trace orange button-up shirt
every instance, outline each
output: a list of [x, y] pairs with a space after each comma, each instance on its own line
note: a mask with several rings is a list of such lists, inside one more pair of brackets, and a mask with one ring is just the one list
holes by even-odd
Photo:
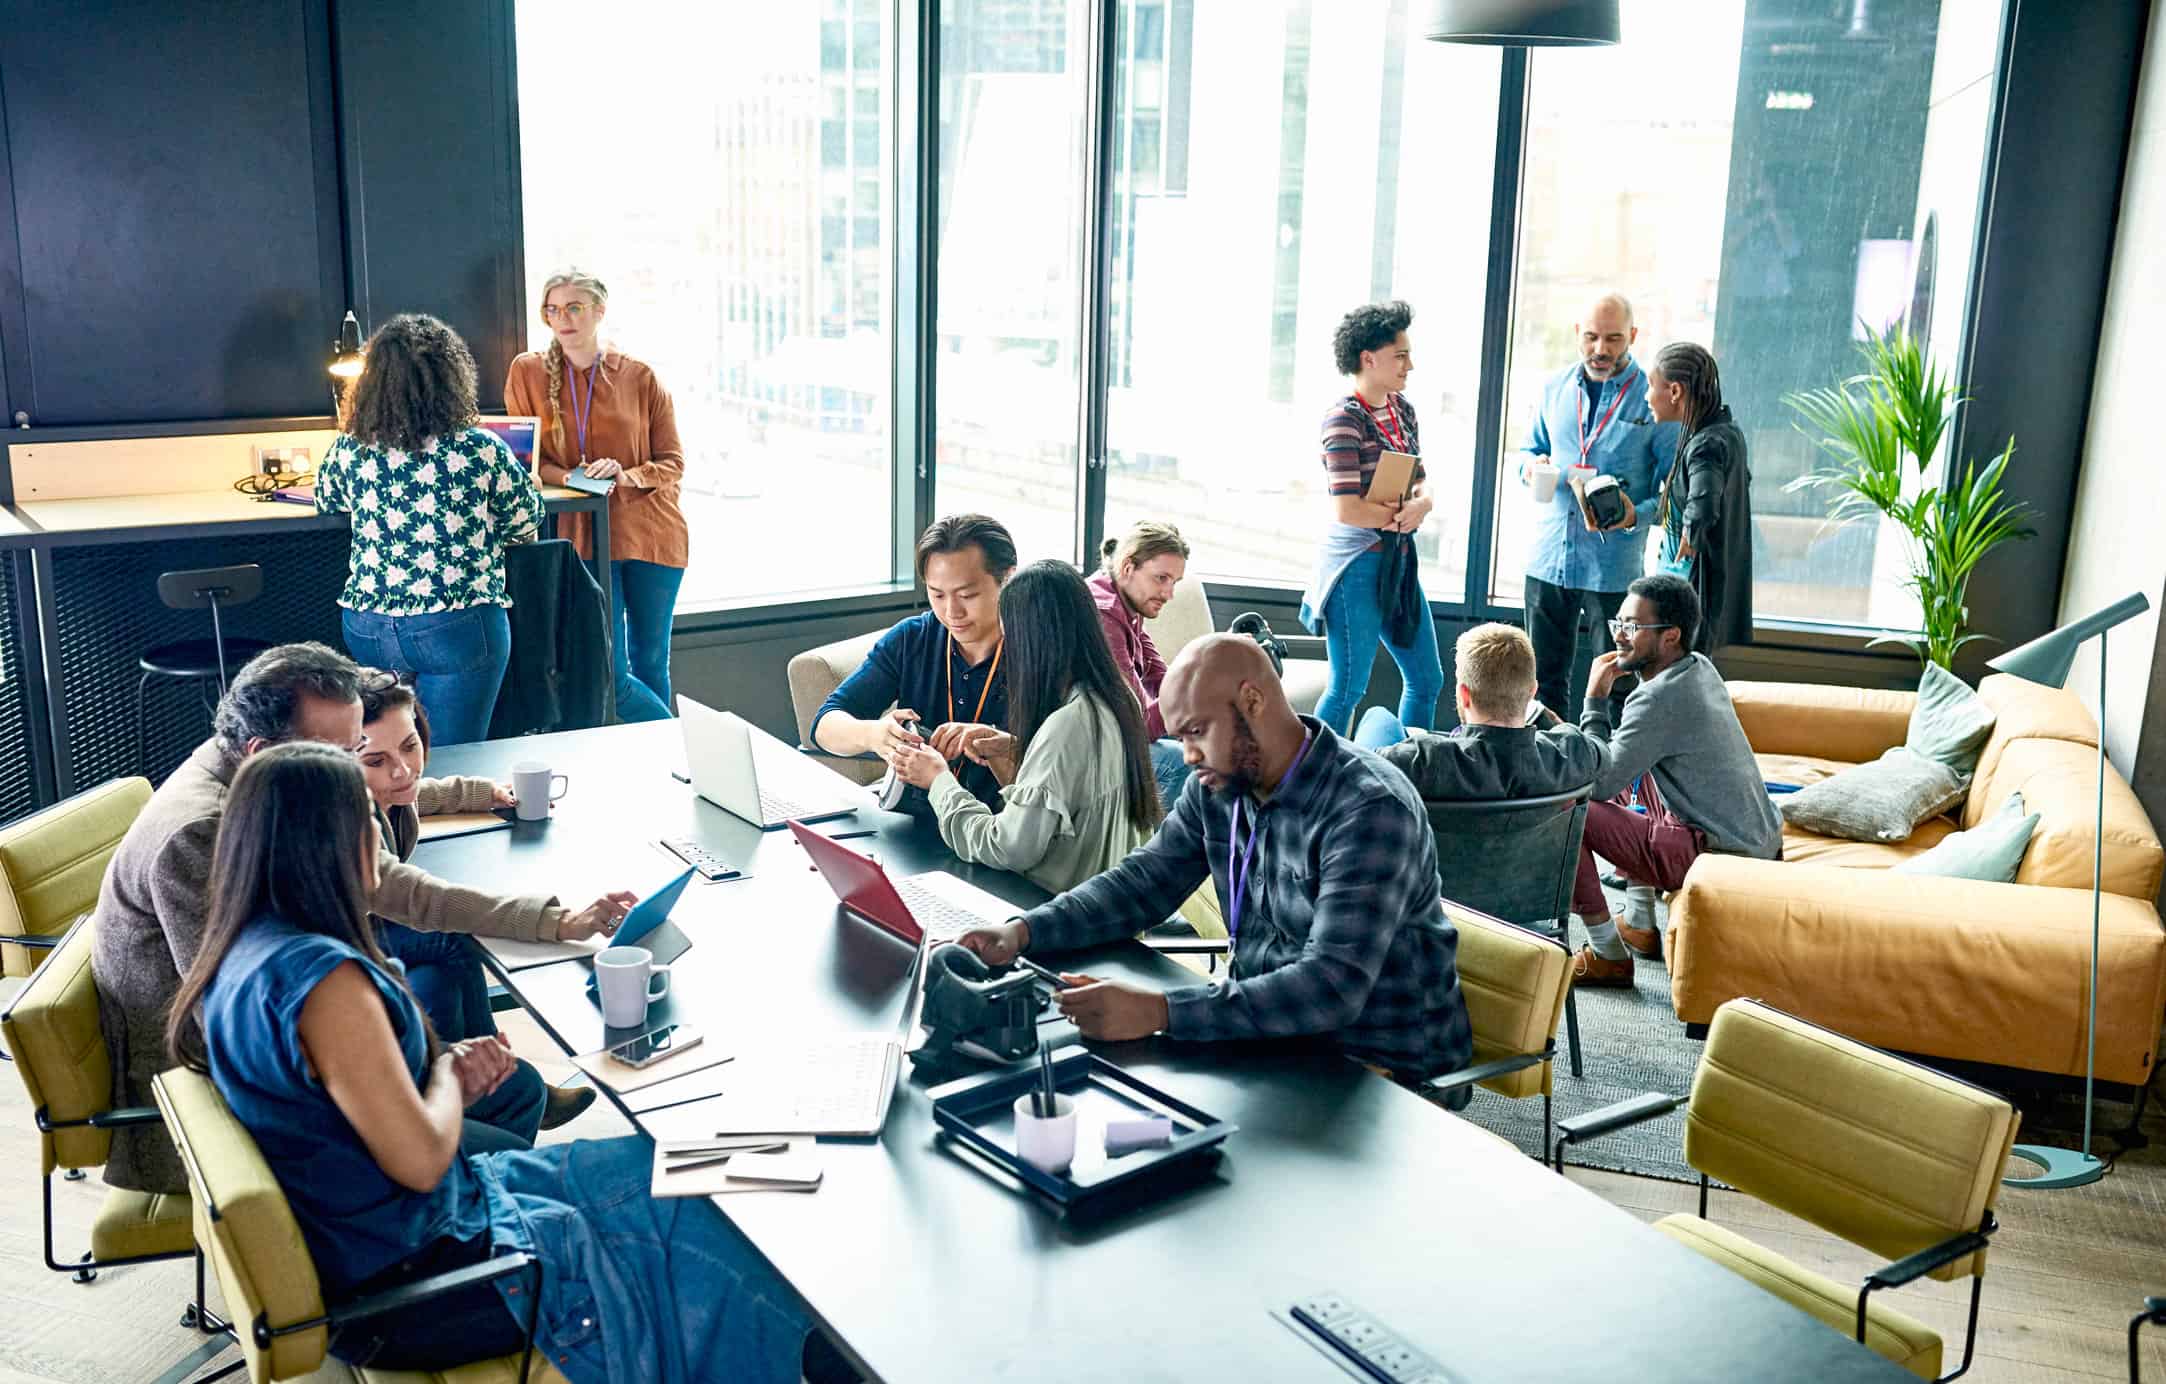
[[[688, 564], [688, 526], [680, 504], [683, 458], [671, 397], [648, 365], [611, 348], [599, 358], [586, 434], [585, 458], [618, 460], [624, 471], [609, 499], [610, 555], [613, 560], [636, 560], [680, 568]], [[557, 411], [549, 409], [546, 359], [542, 353], [528, 352], [514, 358], [505, 385], [506, 413], [540, 418], [536, 453], [542, 483], [557, 486], [581, 460], [575, 409], [586, 405], [586, 375], [566, 362]], [[590, 516], [580, 513], [559, 515], [559, 534], [572, 540], [582, 557], [592, 557]]]

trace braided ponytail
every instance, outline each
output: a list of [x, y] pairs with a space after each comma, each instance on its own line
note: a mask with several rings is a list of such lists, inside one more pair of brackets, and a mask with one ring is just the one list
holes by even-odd
[[562, 456], [565, 440], [560, 403], [564, 371], [565, 357], [560, 343], [552, 336], [545, 358], [547, 386], [547, 404], [551, 419], [552, 436]]
[[[1681, 461], [1687, 445], [1698, 430], [1723, 404], [1719, 368], [1712, 354], [1705, 348], [1693, 343], [1673, 343], [1664, 347], [1656, 356], [1655, 369], [1665, 380], [1679, 384], [1683, 390], [1685, 422], [1679, 438], [1675, 460]], [[1657, 522], [1668, 528], [1676, 512], [1672, 493], [1678, 482], [1680, 468], [1674, 461], [1662, 488]]]

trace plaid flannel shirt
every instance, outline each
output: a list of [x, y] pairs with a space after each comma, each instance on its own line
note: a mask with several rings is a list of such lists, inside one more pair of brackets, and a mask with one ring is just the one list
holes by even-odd
[[[1245, 816], [1260, 834], [1234, 944], [1231, 978], [1168, 991], [1169, 1033], [1175, 1038], [1211, 1040], [1330, 1034], [1352, 1056], [1389, 1068], [1401, 1078], [1431, 1077], [1459, 1069], [1469, 1062], [1473, 1043], [1455, 972], [1456, 931], [1443, 916], [1434, 839], [1419, 801], [1405, 775], [1305, 716], [1314, 742], [1298, 773], [1258, 811], [1251, 798]], [[1230, 908], [1231, 845], [1236, 793], [1208, 791], [1193, 779], [1153, 838], [1115, 867], [1024, 915], [1033, 949], [1064, 950], [1130, 936], [1161, 921], [1208, 876]]]

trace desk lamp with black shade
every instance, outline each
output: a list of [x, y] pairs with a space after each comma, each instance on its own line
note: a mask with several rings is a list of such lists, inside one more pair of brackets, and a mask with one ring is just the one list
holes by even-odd
[[337, 417], [341, 410], [344, 391], [361, 372], [363, 365], [361, 328], [353, 311], [349, 309], [344, 316], [334, 348], [327, 362], [327, 371], [331, 379], [330, 387], [333, 417]]
[[2095, 634], [2100, 640], [2098, 709], [2100, 724], [2096, 819], [2094, 823], [2093, 895], [2085, 1087], [2085, 1114], [2082, 1145], [2076, 1150], [2029, 1144], [2014, 1145], [2010, 1155], [2040, 1169], [2036, 1175], [2004, 1177], [2006, 1184], [2035, 1188], [2068, 1188], [2095, 1182], [2104, 1175], [2105, 1163], [2091, 1152], [2102, 871], [2104, 789], [2106, 773], [2104, 722], [2107, 695], [2105, 634], [2108, 630], [2149, 609], [2150, 603], [2142, 593], [2135, 593], [2112, 605], [1988, 661], [1988, 668], [2057, 689], [2067, 680], [2079, 646]]

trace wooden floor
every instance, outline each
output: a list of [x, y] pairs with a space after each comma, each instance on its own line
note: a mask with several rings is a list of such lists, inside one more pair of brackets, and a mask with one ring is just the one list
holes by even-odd
[[[2089, 1188], [2059, 1193], [2006, 1189], [1983, 1300], [1977, 1360], [1968, 1379], [2026, 1384], [2126, 1378], [2125, 1325], [2146, 1293], [2166, 1293], [2166, 1113], [2155, 1109], [2147, 1124], [2154, 1146], [2125, 1157], [2107, 1179]], [[11, 1183], [0, 1207], [0, 1384], [144, 1384], [183, 1361], [203, 1340], [176, 1323], [193, 1286], [187, 1262], [106, 1271], [87, 1287], [45, 1270], [40, 1259], [36, 1140], [25, 1095], [12, 1071], [0, 1072], [0, 1166]], [[1873, 1265], [1868, 1255], [1805, 1224], [1728, 1192], [1712, 1199], [1711, 1218], [1809, 1267], [1852, 1282]], [[1693, 1187], [1600, 1171], [1572, 1170], [1570, 1178], [1647, 1220], [1694, 1207]], [[1896, 1301], [1960, 1350], [1969, 1286], [1929, 1283], [1898, 1291]], [[101, 1191], [95, 1174], [85, 1183], [54, 1182], [62, 1248], [83, 1246]], [[1641, 1296], [1662, 1293], [1667, 1285], [1648, 1282], [1593, 1285], [1565, 1318], [1596, 1311], [1630, 1311]], [[518, 1014], [504, 1017], [515, 1046], [554, 1080], [569, 1071], [552, 1045]], [[561, 1133], [592, 1138], [626, 1131], [624, 1123], [604, 1104]], [[2145, 1379], [2166, 1381], [2166, 1332], [2146, 1329]], [[308, 1379], [343, 1384], [354, 1376], [334, 1363]]]

